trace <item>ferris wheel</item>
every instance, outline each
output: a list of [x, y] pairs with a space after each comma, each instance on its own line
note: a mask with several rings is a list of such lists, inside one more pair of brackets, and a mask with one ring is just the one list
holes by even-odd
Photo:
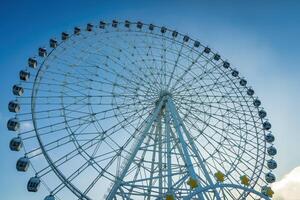
[[101, 21], [98, 25], [90, 23], [83, 27], [75, 27], [73, 32], [63, 32], [60, 39], [50, 38], [50, 47], [40, 47], [36, 56], [28, 58], [28, 66], [19, 72], [20, 82], [12, 87], [12, 91], [16, 98], [8, 103], [9, 111], [16, 115], [7, 122], [7, 129], [16, 133], [9, 146], [12, 151], [23, 151], [24, 155], [16, 163], [17, 171], [31, 173], [27, 186], [28, 192], [45, 192], [45, 200], [66, 200], [81, 199], [85, 200], [108, 199], [158, 200], [193, 199], [209, 200], [232, 199], [270, 199], [274, 193], [269, 185], [275, 181], [275, 175], [271, 172], [278, 166], [274, 158], [277, 152], [273, 144], [274, 140], [267, 114], [245, 78], [240, 73], [218, 54], [202, 43], [174, 30], [140, 22], [119, 22], [115, 20], [109, 23]]

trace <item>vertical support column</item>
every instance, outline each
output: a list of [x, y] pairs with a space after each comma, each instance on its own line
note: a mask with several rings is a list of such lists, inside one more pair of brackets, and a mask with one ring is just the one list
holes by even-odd
[[161, 111], [161, 109], [163, 105], [166, 98], [167, 97], [163, 97], [156, 106], [152, 116], [148, 122], [146, 122], [145, 127], [138, 140], [132, 153], [127, 161], [127, 162], [121, 173], [116, 179], [115, 183], [109, 193], [106, 199], [109, 200], [116, 198], [115, 196], [124, 178], [138, 151], [139, 150], [142, 143], [148, 133], [149, 130], [153, 124], [153, 123], [157, 118]]
[[171, 159], [171, 149], [170, 132], [170, 123], [169, 125], [170, 119], [169, 114], [166, 106], [165, 113], [165, 131], [167, 146], [167, 161], [168, 179], [168, 193], [172, 193], [172, 176]]
[[[188, 148], [187, 144], [184, 139], [183, 135], [180, 128], [180, 125], [176, 117], [174, 108], [170, 102], [170, 98], [168, 98], [167, 103], [167, 107], [170, 112], [174, 122], [176, 131], [179, 139], [180, 144], [181, 144], [184, 156], [185, 163], [186, 163], [189, 174], [194, 180], [198, 180], [198, 178], [194, 169], [190, 156], [188, 152]], [[204, 200], [204, 198], [203, 193], [198, 193], [197, 195], [200, 200]], [[201, 191], [202, 188], [200, 184], [198, 184], [197, 189], [198, 187]]]
[[151, 194], [152, 190], [151, 190], [153, 182], [154, 166], [156, 155], [157, 148], [157, 144], [156, 142], [158, 138], [157, 134], [155, 134], [155, 136], [154, 141], [155, 141], [153, 149], [152, 159], [150, 175], [149, 183], [147, 200], [150, 200], [151, 196]]
[[[178, 120], [180, 125], [185, 133], [186, 136], [188, 140], [190, 145], [192, 148], [192, 150], [196, 156], [197, 160], [200, 165], [206, 179], [210, 185], [215, 185], [212, 180], [209, 174], [197, 149], [192, 138], [191, 138], [189, 133], [187, 129], [183, 123], [183, 122], [179, 115], [173, 102], [172, 99], [169, 98], [167, 102], [168, 102], [169, 108], [170, 106], [172, 110], [175, 118]], [[219, 193], [214, 189], [214, 192], [217, 200], [221, 200]]]
[[158, 162], [159, 178], [158, 183], [159, 181], [159, 199], [162, 199], [162, 195], [163, 191], [162, 190], [163, 186], [163, 182], [162, 165], [162, 156], [163, 158], [162, 151], [162, 126], [161, 119], [162, 121], [161, 115], [161, 111], [158, 117], [157, 125], [156, 129], [157, 128], [158, 140], [159, 145], [158, 146], [159, 149], [158, 154]]

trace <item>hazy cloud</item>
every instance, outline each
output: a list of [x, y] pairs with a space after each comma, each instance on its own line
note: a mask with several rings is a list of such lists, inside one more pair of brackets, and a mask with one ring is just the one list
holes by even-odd
[[22, 122], [20, 128], [21, 126], [21, 131], [23, 132], [33, 130], [33, 125], [31, 121], [24, 121], [26, 122]]
[[282, 180], [276, 182], [272, 185], [272, 189], [275, 191], [274, 200], [299, 200], [300, 198], [300, 166], [295, 168], [294, 169], [283, 177]]

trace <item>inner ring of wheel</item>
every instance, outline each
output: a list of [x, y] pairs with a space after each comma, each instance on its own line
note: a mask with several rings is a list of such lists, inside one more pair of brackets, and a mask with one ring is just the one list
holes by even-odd
[[[39, 74], [38, 72], [34, 86], [35, 89], [32, 96], [34, 97], [37, 93], [38, 88], [39, 86], [38, 81], [41, 81], [41, 78], [38, 78]], [[53, 168], [57, 168], [55, 166], [51, 164], [52, 162], [50, 158], [47, 158], [48, 157], [50, 156], [47, 156], [47, 152], [45, 151], [43, 151], [43, 155], [44, 154], [47, 160], [48, 161], [50, 166], [52, 167], [53, 171], [56, 172], [57, 170], [58, 169], [53, 169]], [[41, 149], [43, 145], [39, 138], [38, 134], [39, 135], [37, 132], [37, 136], [39, 140], [39, 142], [41, 146]], [[32, 105], [33, 110], [32, 110], [33, 112], [32, 112], [34, 116], [34, 106], [35, 106], [34, 101], [32, 101], [33, 103], [32, 102], [33, 107]], [[63, 175], [61, 172], [59, 176], [58, 174], [59, 178], [62, 174], [63, 177]], [[70, 186], [71, 187], [73, 187], [72, 183]], [[34, 119], [34, 124], [36, 123]], [[80, 194], [81, 198], [82, 197], [81, 195], [83, 194]], [[41, 69], [43, 66], [42, 64]], [[35, 119], [35, 117], [32, 118]], [[64, 182], [66, 182], [65, 180]], [[50, 57], [50, 54], [49, 55]], [[92, 107], [91, 108], [92, 110]]]

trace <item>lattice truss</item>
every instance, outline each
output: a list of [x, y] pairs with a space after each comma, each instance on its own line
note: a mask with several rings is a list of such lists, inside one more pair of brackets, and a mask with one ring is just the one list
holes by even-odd
[[17, 162], [18, 171], [29, 171], [32, 175], [27, 186], [28, 191], [36, 192], [41, 184], [43, 194], [47, 192], [46, 200], [61, 199], [65, 200], [80, 199], [167, 199], [269, 199], [273, 192], [268, 184], [276, 181], [272, 171], [278, 166], [273, 158], [277, 151], [273, 145], [274, 137], [270, 130], [271, 126], [259, 99], [254, 95], [254, 91], [233, 67], [219, 55], [199, 42], [172, 30], [150, 24], [123, 22], [114, 21], [110, 23], [100, 22], [97, 26], [90, 24], [83, 28], [76, 27], [73, 33], [62, 33], [61, 40], [51, 39], [49, 49], [39, 48], [38, 54], [28, 59], [28, 67], [20, 72], [20, 83], [14, 85], [13, 90], [16, 99], [9, 103], [9, 110], [17, 114], [7, 122], [8, 129], [17, 133], [10, 143], [11, 150], [16, 151], [23, 149], [24, 155]]

